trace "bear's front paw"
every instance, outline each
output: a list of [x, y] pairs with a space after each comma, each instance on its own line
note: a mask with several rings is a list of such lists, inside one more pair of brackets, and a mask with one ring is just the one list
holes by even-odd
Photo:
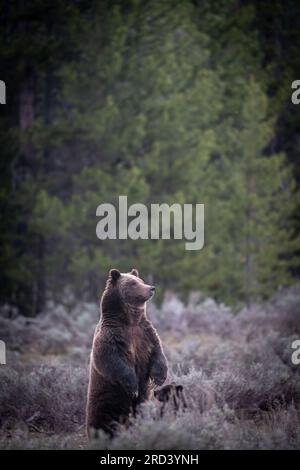
[[132, 397], [137, 397], [138, 395], [138, 381], [136, 376], [135, 373], [131, 373], [126, 376], [122, 384], [127, 394]]
[[165, 381], [167, 377], [167, 367], [163, 364], [156, 364], [152, 366], [151, 370], [150, 375], [156, 386], [157, 385], [162, 385]]

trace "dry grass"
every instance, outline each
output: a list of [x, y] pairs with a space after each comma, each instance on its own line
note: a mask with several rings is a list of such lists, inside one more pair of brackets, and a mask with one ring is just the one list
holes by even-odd
[[1, 339], [5, 339], [8, 349], [7, 366], [0, 366], [0, 448], [45, 448], [152, 449], [204, 449], [277, 448], [292, 449], [300, 447], [300, 368], [291, 363], [291, 342], [300, 336], [300, 288], [297, 286], [278, 295], [266, 305], [252, 307], [235, 314], [224, 306], [194, 294], [186, 306], [169, 293], [159, 310], [152, 306], [150, 314], [163, 339], [170, 366], [168, 381], [174, 380], [184, 385], [189, 408], [175, 416], [172, 409], [167, 410], [164, 416], [160, 418], [158, 402], [152, 401], [143, 405], [138, 416], [128, 429], [120, 427], [118, 435], [110, 442], [103, 434], [94, 443], [87, 443], [84, 428], [84, 415], [88, 374], [88, 360], [92, 337], [98, 314], [96, 305], [84, 304], [69, 312], [62, 306], [49, 305], [47, 311], [36, 320], [29, 321], [20, 316], [10, 319], [4, 310], [0, 318]]

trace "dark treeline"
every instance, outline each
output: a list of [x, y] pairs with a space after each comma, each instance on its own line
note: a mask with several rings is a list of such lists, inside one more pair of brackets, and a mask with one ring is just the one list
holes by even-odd
[[[291, 83], [300, 77], [300, 5], [298, 1], [180, 0], [84, 1], [13, 0], [2, 3], [0, 18], [1, 78], [7, 86], [7, 104], [1, 107], [1, 178], [0, 193], [1, 221], [0, 282], [1, 302], [18, 306], [25, 315], [35, 315], [43, 310], [46, 300], [67, 301], [70, 292], [77, 298], [94, 299], [112, 265], [125, 271], [136, 265], [145, 278], [152, 279], [161, 287], [184, 294], [198, 289], [228, 303], [268, 297], [276, 288], [296, 281], [299, 274], [299, 168], [300, 108], [291, 103]], [[129, 203], [205, 203], [205, 248], [199, 252], [185, 251], [183, 241], [146, 240], [128, 241], [98, 240], [96, 236], [96, 207], [103, 202], [117, 203], [118, 195], [128, 195]]]

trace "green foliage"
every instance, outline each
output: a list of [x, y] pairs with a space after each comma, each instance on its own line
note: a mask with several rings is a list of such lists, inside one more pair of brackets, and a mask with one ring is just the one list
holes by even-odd
[[[47, 296], [62, 300], [69, 289], [79, 298], [96, 298], [112, 265], [124, 270], [136, 265], [144, 277], [167, 289], [172, 289], [184, 295], [193, 290], [201, 290], [229, 303], [269, 296], [277, 287], [292, 282], [296, 273], [299, 242], [297, 235], [297, 212], [299, 197], [294, 179], [297, 172], [288, 162], [284, 151], [294, 163], [295, 146], [273, 144], [278, 135], [278, 122], [286, 97], [283, 92], [293, 70], [289, 62], [287, 76], [276, 90], [274, 71], [283, 61], [271, 44], [261, 41], [268, 13], [255, 3], [219, 0], [198, 2], [165, 0], [158, 2], [136, 0], [127, 2], [41, 2], [37, 0], [27, 5], [13, 2], [1, 21], [3, 31], [0, 45], [7, 82], [13, 82], [15, 97], [6, 109], [5, 129], [0, 131], [0, 141], [3, 148], [0, 201], [3, 227], [1, 234], [1, 301], [19, 305], [24, 313], [33, 315], [42, 310]], [[183, 241], [149, 240], [97, 240], [96, 233], [96, 207], [104, 202], [117, 204], [119, 195], [128, 195], [128, 203], [205, 203], [205, 248], [198, 252], [185, 251]], [[285, 127], [293, 134], [297, 119], [285, 120]], [[12, 33], [12, 24], [19, 33]]]

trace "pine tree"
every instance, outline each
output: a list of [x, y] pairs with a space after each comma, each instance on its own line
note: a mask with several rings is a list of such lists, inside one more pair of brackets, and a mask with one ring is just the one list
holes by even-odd
[[[272, 137], [274, 124], [268, 117], [268, 100], [257, 82], [253, 78], [249, 83], [242, 108], [238, 127], [232, 130], [232, 139], [237, 156], [228, 162], [225, 174], [227, 194], [220, 206], [226, 217], [220, 221], [220, 228], [227, 236], [222, 238], [220, 255], [221, 275], [227, 285], [229, 297], [248, 300], [268, 297], [277, 286], [290, 284], [289, 267], [292, 263], [293, 251], [298, 242], [293, 230], [292, 215], [298, 198], [291, 170], [283, 154], [266, 155], [265, 150]], [[226, 278], [233, 283], [229, 287]]]

